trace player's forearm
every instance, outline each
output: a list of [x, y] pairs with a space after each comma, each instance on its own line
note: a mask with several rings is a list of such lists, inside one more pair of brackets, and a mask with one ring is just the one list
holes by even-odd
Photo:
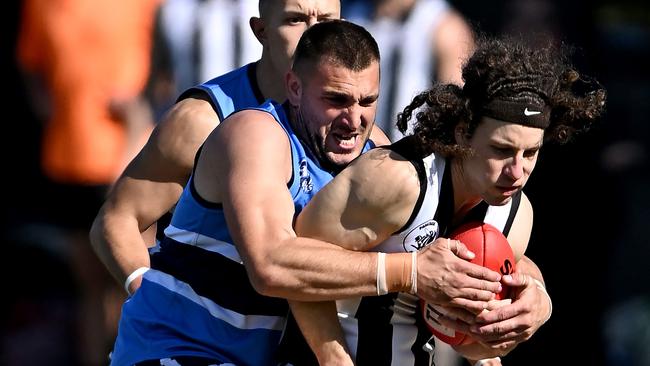
[[336, 305], [335, 301], [317, 302], [307, 302], [289, 301], [293, 315], [305, 339], [314, 353], [320, 365], [354, 365], [348, 351], [344, 334], [338, 320]]
[[539, 281], [544, 285], [544, 280], [540, 269], [531, 259], [526, 256], [522, 256], [520, 260], [516, 264], [518, 272], [525, 274]]
[[382, 272], [386, 279], [386, 291], [391, 292], [406, 291], [411, 284], [411, 277], [403, 278], [401, 270], [402, 266], [393, 264], [407, 262], [410, 269], [411, 257], [408, 253], [386, 254], [386, 265], [378, 269], [378, 255], [374, 252], [358, 252], [346, 250], [332, 244], [307, 238], [294, 238], [263, 254], [258, 253], [246, 263], [254, 288], [265, 295], [285, 298], [302, 301], [315, 301], [332, 300], [355, 296], [378, 295], [378, 272]]
[[301, 238], [295, 238], [268, 253], [264, 259], [259, 254], [253, 263], [247, 263], [253, 284], [259, 292], [269, 296], [274, 296], [303, 301], [315, 301], [332, 300], [346, 297], [376, 294], [376, 253], [353, 252], [316, 240]]
[[138, 268], [143, 267], [149, 267], [150, 263], [148, 250], [138, 227], [137, 219], [133, 218], [127, 218], [108, 215], [102, 209], [93, 223], [90, 232], [90, 237], [91, 243], [96, 253], [100, 259], [120, 285], [123, 285], [127, 277]]

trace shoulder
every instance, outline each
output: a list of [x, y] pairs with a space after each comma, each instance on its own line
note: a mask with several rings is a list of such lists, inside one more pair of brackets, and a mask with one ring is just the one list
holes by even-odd
[[161, 141], [191, 142], [198, 141], [202, 142], [214, 128], [218, 125], [219, 121], [218, 116], [208, 101], [202, 98], [188, 98], [180, 101], [174, 105], [159, 124], [155, 128], [154, 133], [158, 135]]
[[277, 156], [285, 157], [290, 154], [289, 139], [287, 133], [269, 110], [263, 109], [246, 109], [235, 112], [228, 117], [209, 135], [206, 144], [211, 148], [215, 148], [222, 153], [226, 153], [229, 159], [243, 159], [247, 157], [231, 155], [244, 152], [251, 157], [267, 160]]
[[413, 178], [417, 179], [417, 173], [413, 164], [401, 154], [387, 148], [379, 147], [371, 150], [363, 154], [356, 159], [343, 171], [360, 178], [365, 177], [370, 177], [375, 178], [379, 181], [397, 181], [410, 180]]
[[144, 149], [149, 156], [155, 156], [165, 162], [166, 165], [174, 165], [188, 169], [192, 168], [195, 154], [199, 147], [218, 123], [218, 117], [208, 102], [200, 99], [190, 98], [177, 103], [172, 107], [155, 127]]
[[296, 229], [299, 233], [329, 241], [353, 250], [367, 250], [387, 238], [406, 223], [417, 201], [419, 184], [415, 170], [411, 163], [401, 158], [392, 151], [381, 148], [376, 148], [362, 155], [354, 161], [318, 192], [301, 213], [296, 223]]
[[[395, 212], [401, 218], [400, 212], [407, 212], [409, 216], [420, 192], [420, 184], [417, 171], [412, 163], [394, 151], [382, 148], [376, 148], [362, 155], [340, 173], [347, 177], [355, 191], [355, 195], [379, 212]], [[402, 222], [395, 222], [395, 225], [401, 226]]]
[[275, 114], [275, 107], [266, 104], [258, 108], [242, 109], [232, 114], [222, 121], [220, 128], [228, 133], [241, 134], [245, 134], [250, 137], [263, 136], [267, 134], [272, 134], [268, 137], [273, 137], [279, 134], [286, 136], [286, 134]]

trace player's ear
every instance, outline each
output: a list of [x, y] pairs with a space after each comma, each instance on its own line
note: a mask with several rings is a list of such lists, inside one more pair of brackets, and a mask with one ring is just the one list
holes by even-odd
[[264, 20], [258, 17], [251, 17], [249, 20], [249, 25], [253, 33], [259, 42], [263, 45], [265, 44], [266, 36], [265, 30], [266, 26]]
[[298, 75], [293, 70], [289, 70], [286, 74], [285, 79], [285, 85], [287, 93], [287, 98], [291, 105], [298, 106], [300, 102], [302, 91], [302, 83]]

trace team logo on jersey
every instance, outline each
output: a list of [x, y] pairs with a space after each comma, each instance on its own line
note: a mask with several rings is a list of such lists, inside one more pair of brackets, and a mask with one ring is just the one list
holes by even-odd
[[306, 160], [302, 160], [299, 165], [300, 187], [301, 190], [306, 193], [310, 193], [313, 189], [313, 185], [312, 180], [307, 167], [307, 162]]
[[439, 224], [434, 220], [429, 220], [423, 223], [422, 223], [410, 231], [405, 237], [403, 241], [403, 247], [406, 252], [416, 251], [421, 249], [433, 242], [439, 236]]

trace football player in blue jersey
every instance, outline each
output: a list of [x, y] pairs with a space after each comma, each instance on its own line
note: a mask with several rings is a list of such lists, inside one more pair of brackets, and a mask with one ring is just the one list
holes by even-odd
[[[127, 292], [134, 292], [141, 280], [136, 269], [149, 266], [149, 248], [154, 242], [152, 237], [143, 238], [142, 234], [163, 217], [158, 229], [165, 229], [167, 214], [177, 202], [191, 172], [197, 150], [209, 134], [223, 119], [236, 110], [261, 105], [268, 97], [282, 103], [286, 98], [284, 78], [290, 67], [292, 57], [298, 40], [305, 29], [314, 24], [340, 17], [340, 0], [260, 0], [259, 5], [260, 17], [251, 18], [250, 23], [252, 31], [264, 47], [260, 60], [192, 88], [181, 95], [178, 102], [156, 127], [146, 145], [114, 185], [106, 201], [94, 221], [90, 234], [94, 249], [114, 277], [123, 285], [129, 274], [134, 274], [128, 283]], [[372, 139], [377, 145], [388, 144], [387, 137], [378, 129], [373, 129]]]

